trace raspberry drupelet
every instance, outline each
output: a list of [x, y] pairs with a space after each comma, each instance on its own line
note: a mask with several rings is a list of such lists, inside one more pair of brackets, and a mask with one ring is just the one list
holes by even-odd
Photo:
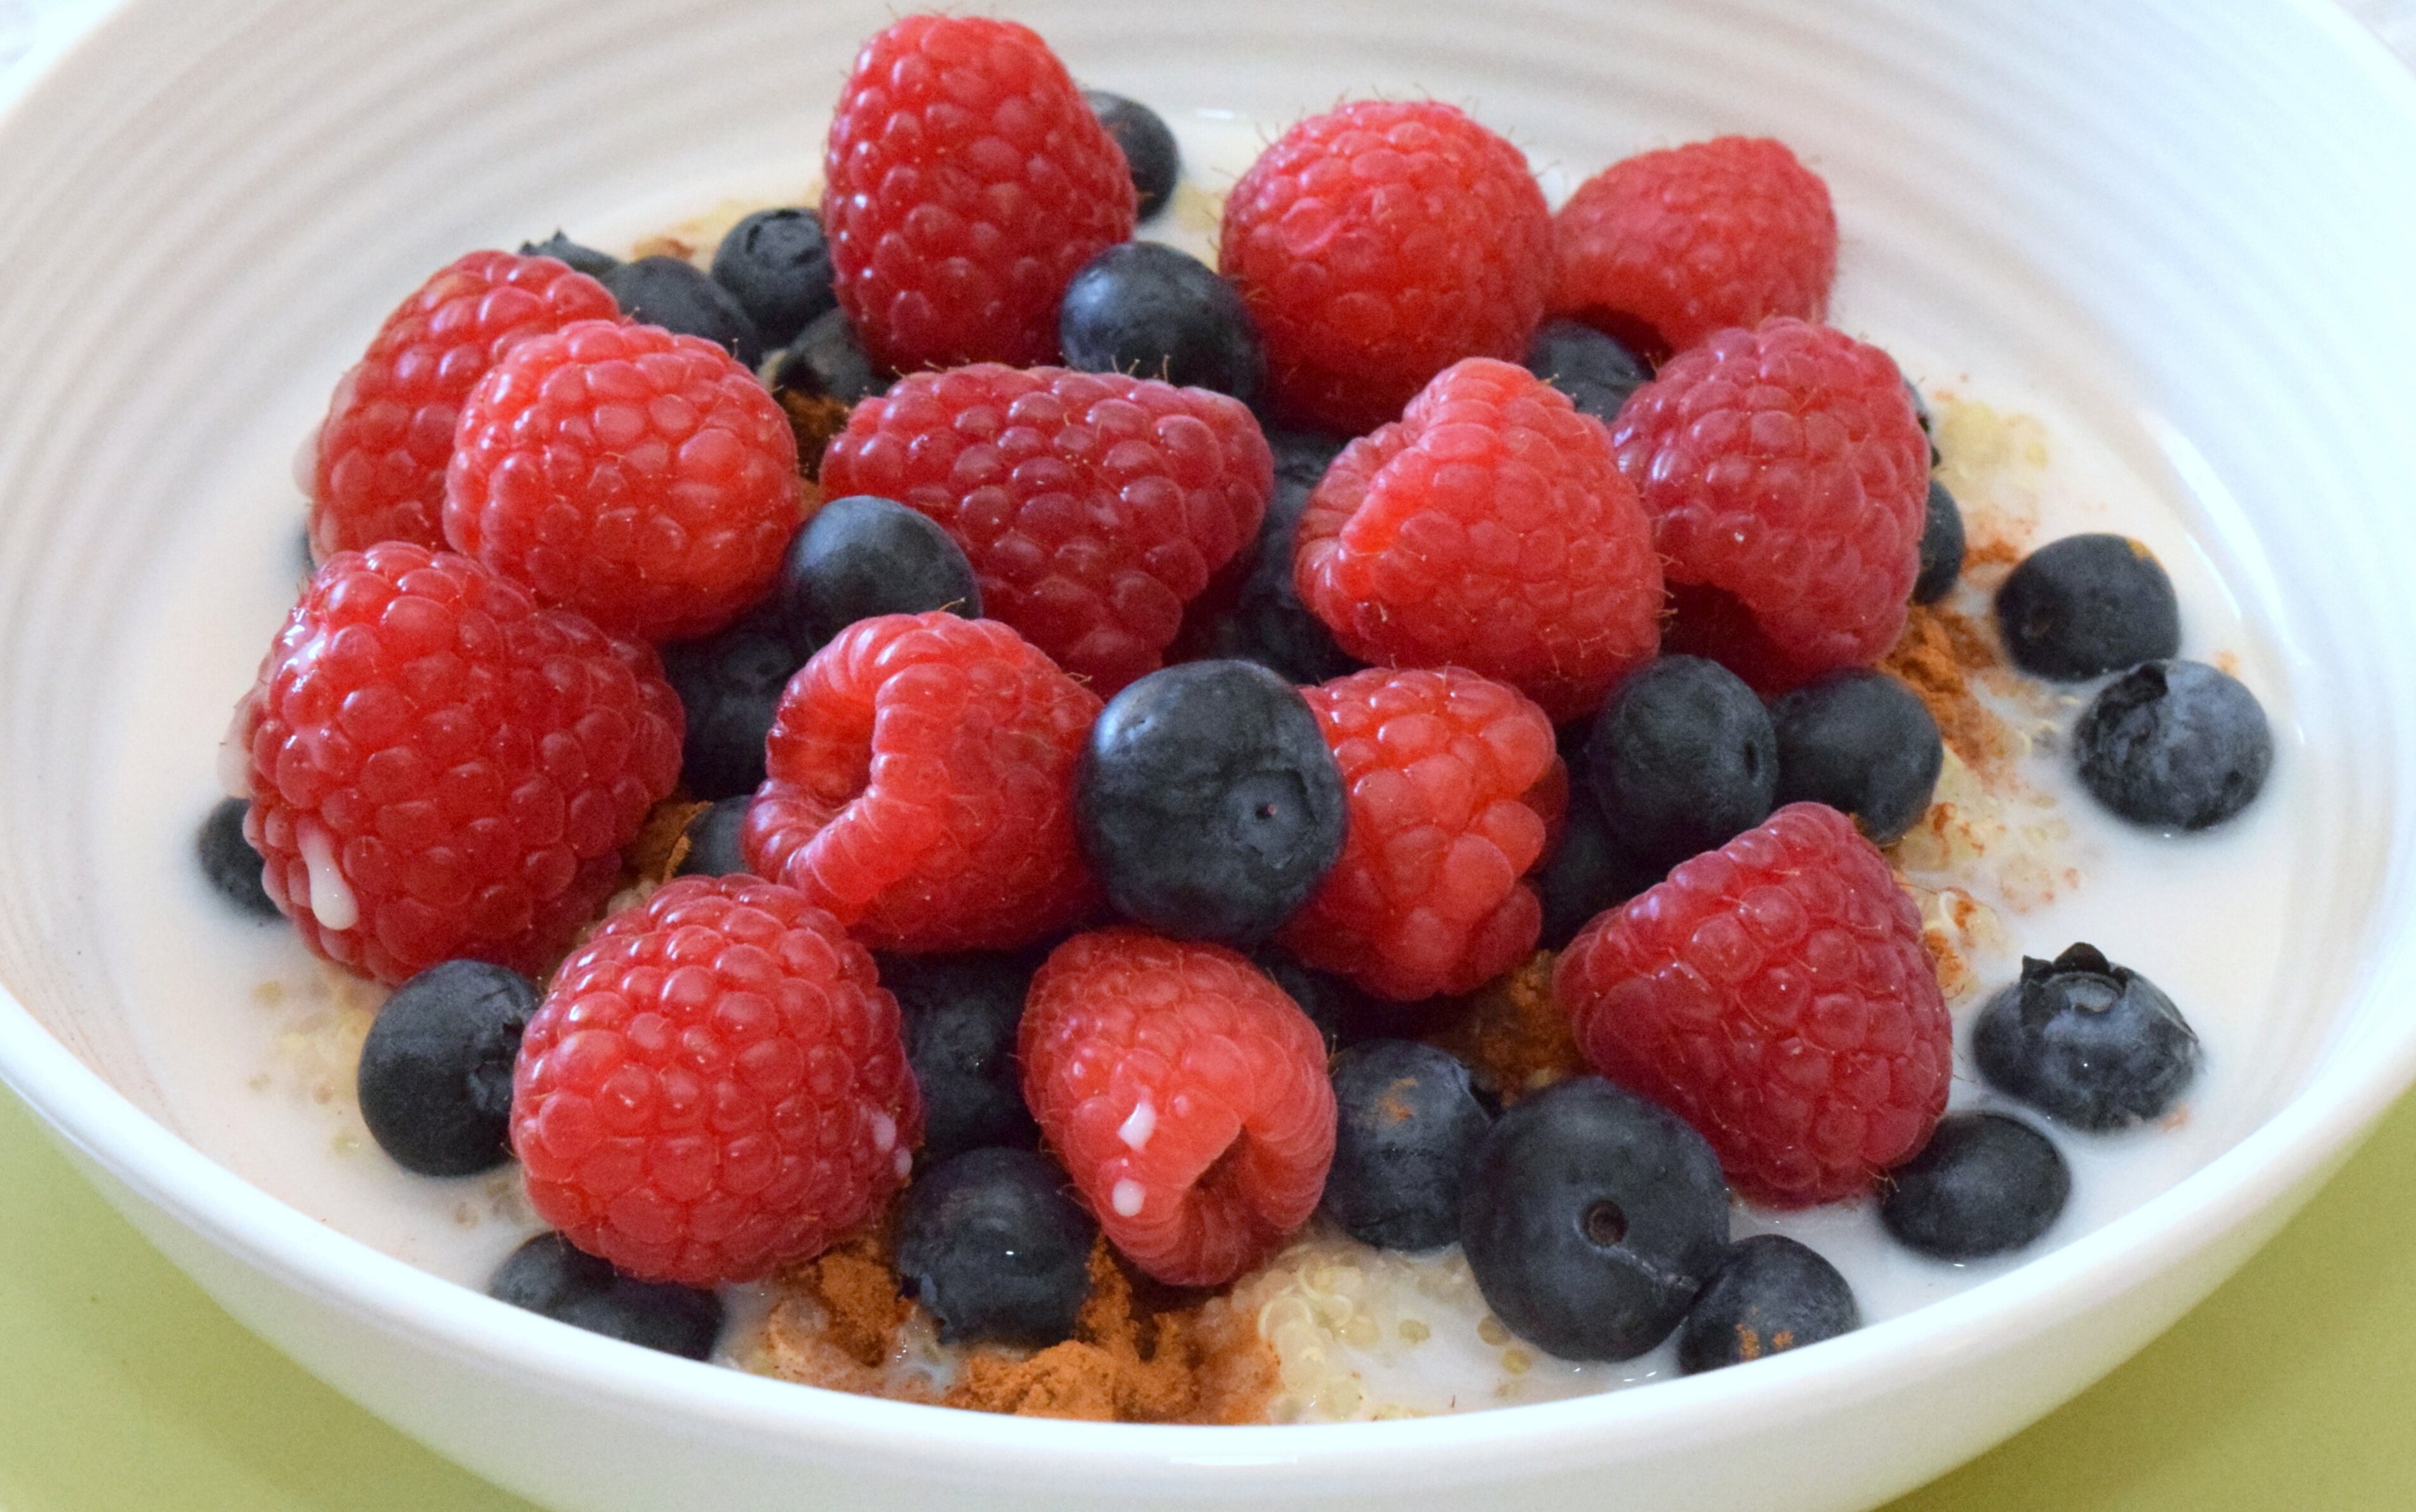
[[901, 372], [989, 361], [1029, 366], [1056, 360], [1058, 305], [1075, 271], [1098, 251], [1132, 236], [1137, 195], [1125, 157], [1054, 53], [1034, 31], [1010, 22], [977, 17], [923, 15], [902, 19], [866, 43], [843, 89], [827, 138], [823, 214], [839, 303], [875, 363]]
[[1364, 660], [1403, 666], [1457, 665], [1520, 688], [1559, 720], [1589, 715], [1617, 679], [1654, 655], [1659, 640], [1664, 584], [1649, 519], [1614, 459], [1606, 429], [1550, 386], [1511, 364], [1475, 357], [1449, 367], [1413, 400], [1401, 418], [1346, 446], [1311, 495], [1295, 537], [1295, 582], [1304, 604], [1331, 628], [1343, 650]]
[[923, 1123], [917, 1090], [906, 1061], [896, 1002], [879, 984], [871, 958], [799, 892], [751, 877], [678, 879], [609, 919], [561, 966], [525, 1032], [515, 1069], [511, 1132], [534, 1208], [575, 1245], [638, 1278], [702, 1287], [758, 1278], [781, 1263], [812, 1255], [871, 1215], [904, 1182]]
[[1097, 899], [1080, 852], [1075, 823], [1075, 781], [1084, 742], [1102, 703], [1005, 625], [940, 612], [862, 620], [815, 654], [783, 692], [767, 742], [767, 779], [748, 807], [743, 839], [752, 869], [798, 889], [871, 947], [903, 953], [1018, 948], [1076, 923]]
[[1322, 1036], [1297, 1005], [1246, 957], [1220, 945], [1168, 940], [1127, 928], [1078, 935], [1056, 949], [1034, 978], [1018, 1036], [1025, 1098], [1049, 1144], [1110, 1241], [1142, 1271], [1171, 1285], [1222, 1286], [1264, 1259], [1317, 1208], [1336, 1144], [1336, 1114]]
[[472, 956], [540, 975], [614, 886], [624, 848], [678, 778], [683, 712], [650, 649], [612, 641], [578, 614], [541, 609], [524, 590], [468, 558], [395, 541], [331, 558], [311, 579], [234, 714], [229, 753], [251, 804], [245, 834], [265, 859], [264, 885], [314, 952], [389, 985], [446, 959]]
[[360, 361], [340, 379], [310, 453], [309, 529], [317, 560], [394, 539], [443, 550], [442, 508], [460, 407], [478, 380], [519, 341], [582, 320], [620, 318], [615, 301], [600, 283], [553, 259], [484, 250], [467, 253], [434, 275], [389, 314]]
[[1589, 924], [1556, 962], [1552, 989], [1588, 1061], [1606, 1077], [1683, 1116], [1710, 1141], [1738, 1194], [1774, 1206], [1797, 1207], [1854, 1197], [1921, 1149], [1946, 1105], [1954, 1031], [1914, 906], [1895, 883], [1884, 856], [1836, 810], [1807, 802], [1785, 807], [1762, 825], [1677, 867], [1663, 883]]

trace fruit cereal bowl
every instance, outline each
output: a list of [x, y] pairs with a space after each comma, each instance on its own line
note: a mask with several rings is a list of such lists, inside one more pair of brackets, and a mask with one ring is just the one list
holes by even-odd
[[[2416, 304], [2400, 267], [2416, 213], [2395, 188], [2416, 161], [2416, 88], [2377, 44], [2326, 4], [2150, 6], [1704, 3], [1281, 6], [1013, 4], [1085, 81], [1145, 98], [1175, 124], [1210, 194], [1276, 129], [1348, 94], [1457, 101], [1524, 148], [1556, 199], [1598, 166], [1645, 147], [1734, 131], [1780, 137], [1828, 180], [1846, 235], [1831, 319], [1889, 346], [1937, 398], [1974, 373], [2021, 394], [2167, 523], [2157, 548], [2238, 630], [2225, 645], [2278, 690], [2278, 760], [2255, 865], [2223, 880], [2268, 926], [2248, 1008], [2227, 1019], [2184, 1148], [2135, 1191], [2078, 1213], [2056, 1244], [1927, 1305], [1751, 1368], [1422, 1421], [1220, 1428], [1109, 1425], [998, 1416], [823, 1391], [645, 1352], [514, 1309], [433, 1274], [426, 1235], [379, 1207], [399, 1173], [368, 1170], [346, 1200], [296, 1174], [298, 1114], [264, 1115], [267, 1053], [313, 1053], [310, 1035], [272, 1036], [256, 945], [209, 919], [181, 824], [216, 792], [209, 756], [301, 569], [288, 458], [396, 295], [465, 249], [541, 238], [557, 224], [621, 246], [732, 200], [811, 194], [830, 110], [856, 45], [893, 19], [875, 4], [190, 4], [132, 0], [0, 122], [1, 342], [16, 358], [0, 377], [0, 683], [8, 715], [0, 743], [0, 1072], [119, 1209], [232, 1312], [352, 1399], [499, 1484], [556, 1508], [1004, 1507], [1601, 1505], [1839, 1509], [1870, 1505], [1946, 1470], [2065, 1400], [2169, 1324], [2273, 1233], [2416, 1074], [2416, 532], [2405, 519], [2405, 355], [2416, 349]], [[2234, 942], [2181, 930], [2168, 970], [2223, 973]], [[2238, 855], [2175, 840], [2138, 889]]]

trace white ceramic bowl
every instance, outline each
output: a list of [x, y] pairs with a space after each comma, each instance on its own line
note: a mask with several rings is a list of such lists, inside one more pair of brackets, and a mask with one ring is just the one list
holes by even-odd
[[[425, 1276], [269, 1198], [180, 1139], [104, 944], [127, 885], [93, 849], [105, 773], [130, 760], [187, 772], [210, 754], [125, 725], [113, 693], [137, 659], [189, 654], [179, 629], [143, 613], [183, 556], [232, 529], [288, 542], [277, 464], [386, 307], [456, 252], [687, 194], [737, 163], [814, 166], [823, 118], [854, 44], [890, 18], [886, 1], [135, 0], [0, 123], [0, 1069], [124, 1212], [235, 1314], [362, 1404], [506, 1486], [560, 1508], [1242, 1505], [1535, 1507], [1840, 1508], [1871, 1504], [1940, 1472], [2041, 1414], [2137, 1349], [2239, 1264], [2340, 1159], [2416, 1068], [2411, 647], [2416, 647], [2408, 354], [2415, 353], [2416, 90], [2382, 50], [2324, 4], [1678, 0], [1326, 4], [1015, 1], [1077, 69], [1176, 112], [1222, 105], [1274, 122], [1370, 88], [1460, 99], [1546, 160], [1582, 171], [1646, 144], [1737, 129], [1781, 135], [1828, 175], [1848, 234], [1840, 310], [2056, 393], [2185, 517], [2287, 668], [2314, 815], [2288, 877], [2250, 878], [2298, 938], [2296, 989], [2259, 1021], [2228, 1152], [2127, 1217], [1953, 1299], [1796, 1355], [1623, 1394], [1428, 1421], [1309, 1429], [1182, 1429], [1010, 1420], [826, 1394], [654, 1355], [555, 1325]], [[194, 666], [208, 699], [233, 698], [250, 668]], [[240, 494], [270, 502], [237, 520], [194, 504]]]

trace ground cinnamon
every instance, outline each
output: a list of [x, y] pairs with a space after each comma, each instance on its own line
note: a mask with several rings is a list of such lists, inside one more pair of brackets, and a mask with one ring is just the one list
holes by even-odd
[[1505, 1104], [1586, 1069], [1563, 1014], [1550, 997], [1552, 953], [1536, 952], [1520, 966], [1461, 1001], [1461, 1010], [1442, 1021], [1430, 1035], [1430, 1041], [1468, 1064], [1479, 1084]]
[[1986, 777], [2001, 771], [2018, 753], [2018, 744], [2007, 723], [1983, 702], [1971, 683], [1974, 673], [2002, 665], [2002, 659], [1987, 631], [1965, 615], [1946, 606], [1913, 605], [1896, 644], [1881, 661], [1880, 668], [1909, 685], [1929, 710], [1944, 741], [1973, 771]]

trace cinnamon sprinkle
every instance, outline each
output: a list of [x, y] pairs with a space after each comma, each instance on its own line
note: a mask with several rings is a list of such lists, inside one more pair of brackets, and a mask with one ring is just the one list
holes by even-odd
[[1879, 666], [1904, 682], [1920, 697], [1937, 723], [1942, 739], [1970, 767], [1986, 778], [2000, 774], [2018, 755], [2019, 744], [2006, 722], [1985, 703], [1971, 685], [1973, 675], [2001, 667], [2004, 661], [1988, 633], [1966, 615], [1943, 605], [1912, 605], [1899, 640]]
[[1430, 1041], [1469, 1065], [1478, 1083], [1506, 1105], [1565, 1078], [1587, 1070], [1565, 1019], [1550, 994], [1553, 954], [1539, 950], [1518, 968], [1461, 1001], [1461, 1010], [1433, 1031]]

